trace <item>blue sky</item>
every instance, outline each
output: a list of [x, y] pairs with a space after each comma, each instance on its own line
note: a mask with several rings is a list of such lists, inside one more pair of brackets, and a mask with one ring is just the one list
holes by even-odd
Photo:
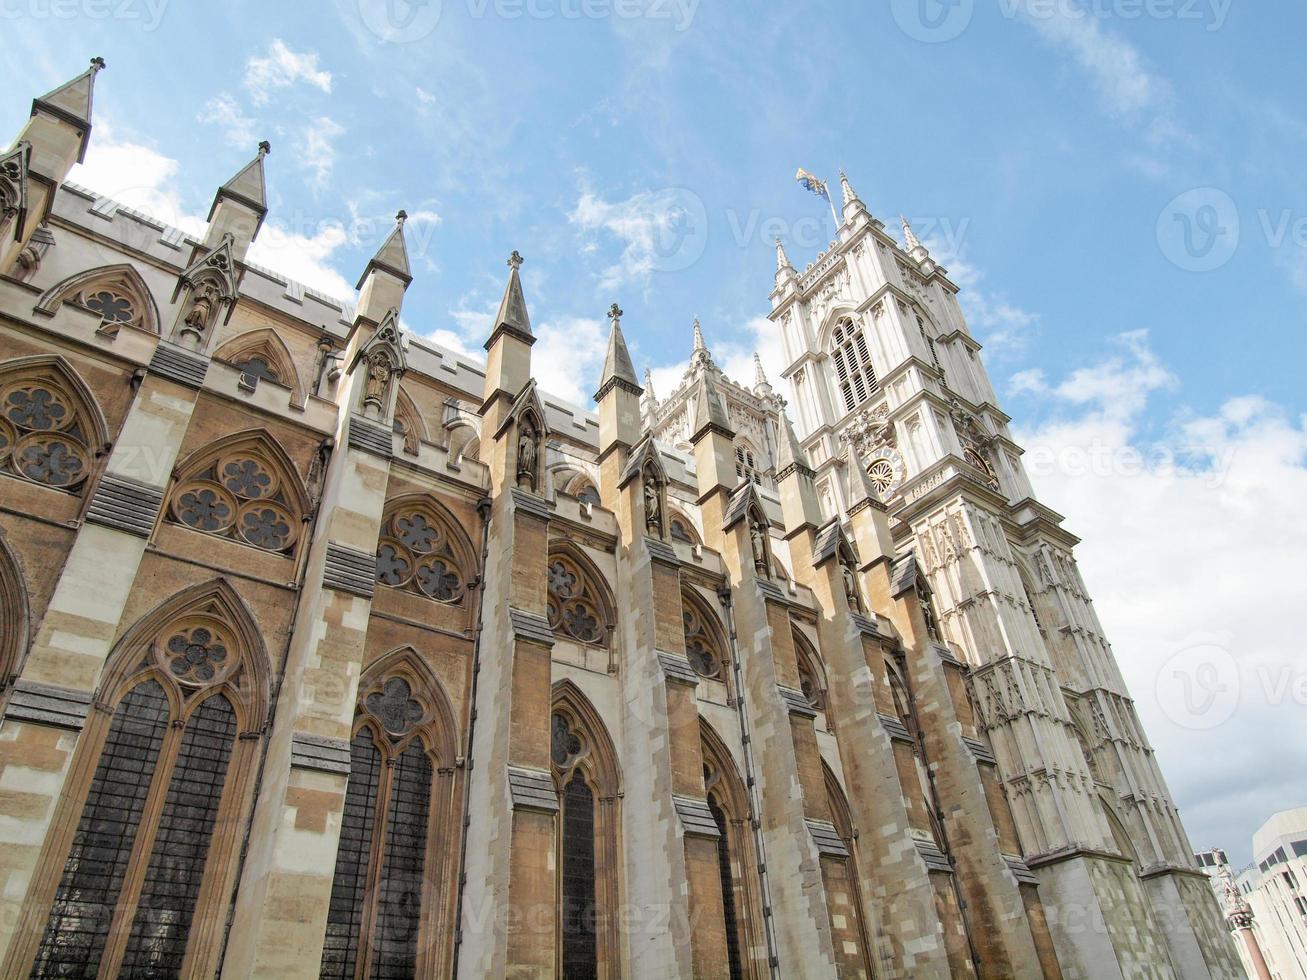
[[[776, 232], [802, 267], [832, 235], [826, 205], [793, 182], [798, 165], [832, 181], [843, 166], [868, 208], [895, 231], [902, 211], [955, 277], [1005, 407], [1041, 461], [1035, 484], [1085, 540], [1079, 558], [1197, 846], [1218, 843], [1244, 858], [1250, 833], [1271, 810], [1307, 801], [1301, 743], [1307, 694], [1277, 680], [1299, 680], [1304, 617], [1297, 557], [1307, 545], [1303, 385], [1307, 280], [1307, 112], [1301, 105], [1306, 7], [1217, 0], [897, 0], [870, 4], [770, 4], [711, 0], [451, 0], [410, 8], [406, 0], [350, 0], [307, 5], [122, 0], [7, 0], [0, 13], [13, 56], [0, 63], [0, 131], [17, 133], [35, 96], [102, 55], [92, 152], [77, 179], [190, 228], [203, 217], [215, 188], [269, 139], [270, 218], [253, 257], [331, 292], [347, 293], [399, 207], [407, 208], [415, 277], [403, 313], [411, 329], [477, 353], [502, 287], [508, 251], [521, 250], [542, 382], [567, 397], [588, 402], [602, 360], [603, 312], [618, 300], [638, 370], [651, 365], [662, 394], [680, 377], [695, 313], [728, 371], [742, 375], [755, 348], [775, 375], [778, 347], [766, 321]], [[1226, 669], [1239, 692], [1231, 718], [1176, 718], [1174, 664], [1201, 680]]]

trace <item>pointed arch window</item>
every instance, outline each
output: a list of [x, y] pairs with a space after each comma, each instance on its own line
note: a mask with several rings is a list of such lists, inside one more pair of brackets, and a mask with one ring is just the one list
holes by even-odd
[[722, 639], [714, 617], [689, 591], [682, 591], [682, 610], [686, 655], [696, 673], [706, 678], [726, 681], [728, 661]]
[[555, 552], [550, 555], [547, 570], [547, 614], [551, 628], [576, 642], [607, 648], [610, 642], [611, 606], [604, 598], [592, 575], [587, 572], [579, 561], [564, 553]]
[[368, 673], [360, 687], [351, 746], [351, 762], [319, 976], [332, 980], [378, 980], [436, 974], [443, 951], [421, 941], [422, 935], [434, 935], [447, 873], [442, 842], [447, 832], [452, 781], [452, 718], [445, 695], [413, 650], [388, 656]]
[[56, 358], [32, 358], [13, 363], [8, 370], [0, 370], [0, 472], [36, 484], [71, 493], [79, 493], [92, 472], [95, 456], [104, 443], [103, 423], [92, 408], [83, 387]]
[[699, 544], [699, 538], [693, 523], [689, 518], [677, 511], [670, 511], [669, 534], [673, 539], [693, 546]]
[[824, 669], [819, 658], [806, 637], [796, 627], [793, 631], [796, 650], [798, 654], [798, 669], [801, 691], [814, 710], [825, 711], [827, 706], [827, 688]]
[[138, 272], [127, 263], [88, 270], [65, 280], [45, 293], [37, 304], [37, 309], [47, 313], [54, 313], [65, 303], [72, 303], [100, 316], [99, 334], [111, 339], [125, 326], [136, 327], [155, 334], [159, 333], [157, 308], [147, 287]]
[[879, 387], [862, 329], [846, 318], [837, 325], [832, 336], [831, 354], [835, 365], [837, 386], [841, 396], [845, 411], [850, 411], [877, 392]]
[[759, 484], [760, 480], [755, 452], [751, 446], [746, 443], [739, 443], [735, 448], [737, 480], [741, 483], [746, 481]]
[[293, 555], [308, 505], [298, 477], [280, 449], [268, 439], [257, 435], [242, 439], [226, 440], [217, 448], [197, 453], [181, 467], [169, 499], [168, 514], [171, 521], [204, 533], [227, 538], [270, 552]]
[[619, 935], [618, 930], [617, 842], [619, 779], [613, 747], [594, 709], [574, 685], [562, 681], [555, 689], [550, 735], [551, 768], [559, 796], [557, 863], [559, 877], [558, 940], [558, 975], [569, 978], [606, 978], [618, 976]]
[[461, 604], [466, 596], [472, 567], [470, 551], [462, 535], [455, 532], [452, 522], [442, 509], [426, 498], [394, 503], [384, 517], [377, 553], [377, 581], [383, 585], [407, 591], [447, 604]]
[[[216, 944], [204, 940], [223, 916], [233, 887], [233, 860], [248, 811], [259, 738], [239, 735], [260, 730], [266, 710], [267, 672], [256, 630], [230, 588], [219, 584], [192, 591], [177, 613], [156, 612], [128, 633], [110, 663], [97, 712], [88, 723], [79, 752], [94, 752], [96, 761], [87, 786], [71, 785], [62, 806], [81, 810], [70, 839], [51, 840], [43, 859], [64, 868], [50, 900], [50, 911], [35, 947], [31, 977], [181, 975], [184, 967], [198, 976], [215, 971]], [[21, 941], [10, 956], [21, 956]]]

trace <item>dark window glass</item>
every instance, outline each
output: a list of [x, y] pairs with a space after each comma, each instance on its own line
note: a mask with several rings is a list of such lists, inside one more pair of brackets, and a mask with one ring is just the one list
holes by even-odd
[[120, 971], [121, 976], [159, 977], [180, 975], [192, 918], [216, 819], [236, 730], [235, 714], [227, 698], [220, 695], [207, 699], [189, 718], [176, 760], [139, 901], [138, 908]]
[[742, 980], [743, 976], [735, 899], [734, 879], [732, 868], [726, 816], [710, 796], [708, 805], [720, 835], [717, 844], [730, 975], [731, 980]]
[[362, 922], [367, 873], [381, 763], [380, 756], [369, 729], [363, 728], [353, 739], [351, 745], [351, 763], [329, 910], [320, 975], [325, 980], [353, 980]]
[[403, 980], [414, 976], [422, 899], [423, 872], [427, 838], [427, 814], [430, 803], [432, 766], [420, 743], [414, 740], [396, 760], [393, 766], [382, 873], [373, 943], [373, 954], [370, 977], [374, 980]]
[[158, 682], [150, 681], [133, 689], [118, 705], [99, 760], [31, 974], [35, 978], [92, 977], [96, 975], [165, 730], [169, 714], [168, 700]]
[[562, 975], [569, 980], [592, 980], [597, 977], [596, 913], [594, 869], [594, 799], [591, 791], [578, 771], [565, 787], [562, 820], [562, 907], [561, 911]]

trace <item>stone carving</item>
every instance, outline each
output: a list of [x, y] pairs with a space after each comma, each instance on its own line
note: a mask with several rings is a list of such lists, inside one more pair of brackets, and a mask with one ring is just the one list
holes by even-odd
[[522, 419], [519, 425], [517, 453], [516, 480], [519, 488], [533, 491], [537, 489], [538, 432], [531, 418], [527, 417]]
[[752, 552], [756, 573], [762, 577], [770, 578], [767, 543], [768, 531], [766, 523], [755, 514], [750, 517], [749, 531]]
[[364, 398], [365, 404], [373, 404], [379, 409], [384, 408], [389, 381], [392, 375], [392, 368], [388, 357], [384, 351], [377, 351], [369, 359]]
[[643, 495], [644, 499], [646, 528], [660, 538], [664, 536], [664, 524], [661, 497], [662, 489], [651, 466], [646, 468], [643, 477]]
[[190, 308], [183, 321], [189, 332], [193, 334], [197, 341], [201, 341], [210, 323], [215, 308], [219, 298], [218, 290], [212, 282], [207, 282], [198, 287]]
[[854, 570], [847, 560], [841, 563], [841, 573], [846, 599], [851, 610], [860, 613], [864, 611], [861, 594]]

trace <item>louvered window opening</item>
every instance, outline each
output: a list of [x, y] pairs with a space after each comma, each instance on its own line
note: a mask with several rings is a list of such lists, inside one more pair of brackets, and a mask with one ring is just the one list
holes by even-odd
[[876, 377], [862, 331], [846, 321], [834, 331], [832, 356], [836, 367], [838, 385], [846, 411], [851, 411], [859, 404], [879, 391], [879, 383]]

